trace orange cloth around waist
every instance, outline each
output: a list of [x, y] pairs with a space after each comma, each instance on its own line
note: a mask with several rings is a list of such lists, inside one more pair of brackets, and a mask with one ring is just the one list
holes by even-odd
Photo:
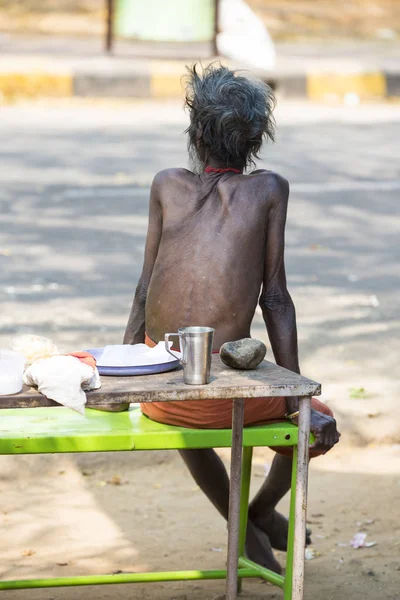
[[[232, 399], [220, 400], [208, 399], [199, 401], [163, 402], [141, 403], [141, 411], [152, 420], [166, 424], [183, 427], [213, 429], [231, 428], [232, 418]], [[269, 398], [245, 399], [244, 420], [244, 426], [264, 425], [273, 422], [283, 421], [286, 413], [286, 402], [284, 397], [273, 397]], [[333, 417], [332, 411], [324, 404], [315, 398], [312, 398], [312, 408]], [[291, 448], [275, 448], [279, 453], [291, 455]], [[145, 342], [150, 347], [157, 345], [146, 335]], [[317, 453], [310, 452], [310, 456], [316, 456]]]

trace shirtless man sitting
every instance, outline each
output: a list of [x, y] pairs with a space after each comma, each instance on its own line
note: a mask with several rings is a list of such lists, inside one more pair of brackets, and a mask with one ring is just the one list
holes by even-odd
[[[284, 261], [284, 238], [289, 189], [288, 180], [269, 170], [255, 170], [245, 176], [244, 171], [252, 166], [265, 138], [274, 139], [273, 92], [264, 83], [237, 76], [227, 68], [210, 66], [199, 75], [195, 67], [189, 71], [186, 102], [190, 115], [190, 124], [187, 130], [189, 151], [193, 164], [193, 171], [182, 168], [173, 168], [162, 171], [155, 176], [151, 189], [148, 227], [143, 269], [136, 291], [124, 339], [126, 344], [147, 343], [151, 345], [164, 339], [164, 333], [186, 326], [210, 326], [215, 328], [214, 350], [218, 351], [222, 343], [248, 337], [256, 307], [259, 302], [277, 365], [299, 373], [295, 309], [287, 288]], [[246, 545], [247, 556], [256, 562], [277, 572], [282, 571], [271, 549], [286, 550], [288, 521], [274, 508], [290, 488], [292, 458], [287, 453], [275, 456], [270, 472], [250, 506]], [[142, 411], [152, 419], [169, 424], [191, 427], [230, 428], [232, 401], [220, 402], [211, 400], [199, 402], [151, 403], [142, 405]], [[179, 451], [197, 483], [224, 518], [228, 518], [229, 481], [224, 465], [213, 449]], [[245, 402], [245, 426], [254, 425], [283, 419], [298, 409], [298, 398], [253, 399]], [[316, 438], [310, 456], [326, 453], [339, 439], [336, 422], [328, 408], [318, 400], [312, 399], [311, 430]]]

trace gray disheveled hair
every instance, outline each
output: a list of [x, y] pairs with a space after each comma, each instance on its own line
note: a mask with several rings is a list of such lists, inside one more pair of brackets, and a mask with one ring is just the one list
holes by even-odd
[[189, 110], [190, 124], [185, 132], [189, 135], [188, 144], [189, 154], [197, 153], [198, 145], [203, 147], [206, 155], [220, 161], [224, 164], [244, 168], [254, 164], [265, 138], [274, 141], [275, 121], [272, 113], [275, 107], [275, 97], [271, 87], [259, 80], [254, 80], [238, 75], [233, 71], [223, 66], [217, 66], [212, 64], [204, 69], [200, 75], [195, 65], [188, 69], [185, 104]]

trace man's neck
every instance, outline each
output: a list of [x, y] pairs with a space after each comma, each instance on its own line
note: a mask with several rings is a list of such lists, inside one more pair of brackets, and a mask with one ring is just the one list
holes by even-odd
[[205, 174], [206, 173], [220, 173], [233, 172], [237, 174], [241, 174], [242, 172], [241, 170], [229, 167], [227, 168], [214, 168], [209, 166], [204, 169]]
[[206, 161], [205, 166], [205, 170], [208, 166], [209, 167], [214, 170], [233, 170], [241, 172], [243, 171], [243, 166], [237, 164], [228, 164], [225, 162], [214, 159], [211, 157]]

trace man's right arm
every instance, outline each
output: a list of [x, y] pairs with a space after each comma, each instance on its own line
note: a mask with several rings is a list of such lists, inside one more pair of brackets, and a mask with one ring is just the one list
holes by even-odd
[[145, 339], [145, 311], [147, 292], [154, 266], [157, 256], [162, 234], [162, 210], [160, 198], [160, 190], [162, 178], [161, 172], [154, 178], [151, 189], [150, 196], [149, 219], [145, 250], [143, 269], [137, 286], [132, 306], [123, 341], [124, 344], [132, 344], [143, 343]]

